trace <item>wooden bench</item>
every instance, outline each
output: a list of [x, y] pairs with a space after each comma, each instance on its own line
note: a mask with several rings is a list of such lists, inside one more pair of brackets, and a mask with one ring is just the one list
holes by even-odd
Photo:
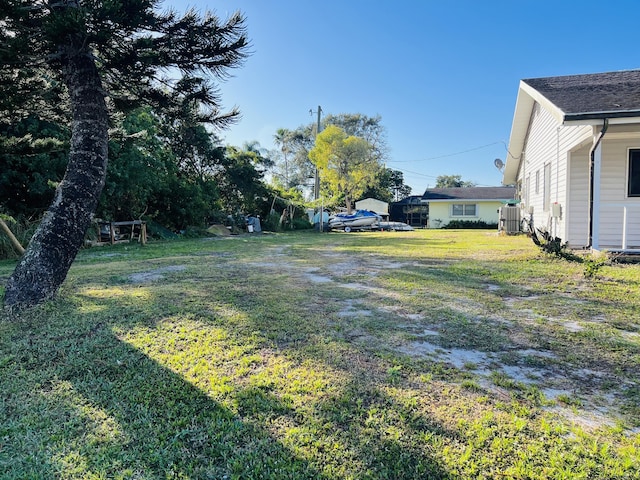
[[98, 240], [89, 242], [92, 245], [100, 246], [101, 245], [124, 243], [129, 243], [133, 241], [137, 241], [143, 245], [146, 244], [147, 239], [146, 226], [146, 222], [138, 220], [132, 221], [109, 222], [101, 221], [96, 222], [97, 228], [97, 236]]

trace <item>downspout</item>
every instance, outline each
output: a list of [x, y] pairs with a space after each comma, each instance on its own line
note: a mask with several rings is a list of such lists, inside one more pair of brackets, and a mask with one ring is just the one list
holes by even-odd
[[584, 248], [591, 248], [593, 239], [593, 230], [594, 208], [594, 189], [595, 181], [594, 177], [595, 157], [595, 152], [607, 131], [609, 123], [607, 118], [605, 118], [603, 124], [600, 134], [596, 141], [592, 146], [589, 153], [590, 162], [589, 175], [590, 188], [589, 193], [589, 218], [588, 241], [588, 245]]
[[[556, 172], [555, 181], [556, 185], [555, 192], [555, 203], [559, 203], [559, 176], [560, 154], [560, 133], [562, 126], [558, 126], [556, 130]], [[554, 235], [559, 238], [558, 229], [559, 217], [553, 217]], [[551, 204], [549, 208], [551, 212], [553, 212]], [[565, 234], [567, 230], [565, 225]], [[568, 163], [568, 159], [566, 163], [564, 164]], [[566, 193], [566, 186], [565, 191]]]

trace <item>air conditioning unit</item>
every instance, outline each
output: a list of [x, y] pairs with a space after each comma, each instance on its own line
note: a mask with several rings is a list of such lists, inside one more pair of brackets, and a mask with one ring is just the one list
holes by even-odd
[[508, 234], [515, 234], [520, 232], [520, 207], [516, 205], [504, 205], [499, 210], [499, 230], [504, 232]]

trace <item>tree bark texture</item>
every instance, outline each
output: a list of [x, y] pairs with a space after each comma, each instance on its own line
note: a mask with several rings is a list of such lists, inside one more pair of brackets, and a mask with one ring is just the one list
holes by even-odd
[[55, 197], [20, 261], [6, 285], [4, 301], [5, 308], [21, 308], [33, 306], [53, 297], [63, 282], [84, 240], [85, 233], [90, 224], [105, 182], [108, 157], [108, 115], [101, 80], [94, 60], [88, 48], [81, 44], [74, 52], [69, 48], [63, 58], [63, 73], [70, 97], [72, 112], [72, 131], [68, 165], [63, 179], [56, 190]]

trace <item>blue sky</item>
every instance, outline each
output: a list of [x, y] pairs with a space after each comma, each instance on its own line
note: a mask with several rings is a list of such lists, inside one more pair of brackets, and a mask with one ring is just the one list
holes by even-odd
[[441, 175], [458, 175], [481, 186], [500, 186], [502, 175], [494, 166], [494, 158], [505, 160], [518, 86], [520, 79], [640, 68], [640, 37], [637, 33], [640, 2], [633, 0], [616, 1], [524, 0], [397, 0], [393, 1], [335, 0], [320, 1], [292, 0], [239, 0], [195, 1], [166, 0], [163, 7], [210, 9], [222, 18], [239, 9], [245, 14], [253, 52], [242, 68], [233, 71], [233, 77], [220, 85], [225, 107], [238, 106], [243, 114], [240, 123], [219, 134], [226, 143], [239, 146], [248, 141], [256, 141], [269, 150], [278, 128], [292, 129], [314, 122], [318, 105], [326, 114], [359, 113], [371, 116], [380, 115], [390, 151], [388, 167], [402, 171], [414, 194], [420, 194]]

